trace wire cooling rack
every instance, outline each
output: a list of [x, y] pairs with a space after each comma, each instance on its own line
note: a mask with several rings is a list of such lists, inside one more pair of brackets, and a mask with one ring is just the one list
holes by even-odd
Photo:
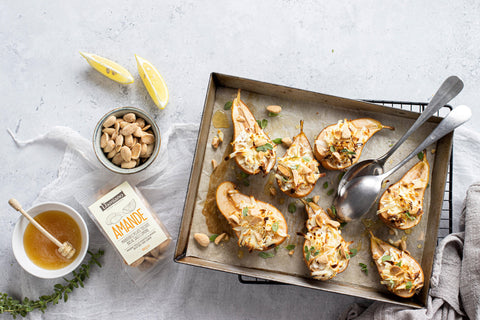
[[[439, 226], [437, 243], [442, 239], [452, 232], [453, 222], [453, 189], [452, 191], [453, 183], [453, 153], [451, 153], [450, 158], [445, 189], [440, 222]], [[419, 113], [423, 112], [428, 103], [418, 102], [393, 101], [383, 100], [363, 100], [363, 101], [403, 110], [406, 110]], [[238, 275], [238, 278], [241, 283], [248, 284], [284, 284], [278, 282], [246, 276]], [[436, 115], [440, 117], [444, 117], [453, 108], [449, 105], [446, 105], [438, 111]]]

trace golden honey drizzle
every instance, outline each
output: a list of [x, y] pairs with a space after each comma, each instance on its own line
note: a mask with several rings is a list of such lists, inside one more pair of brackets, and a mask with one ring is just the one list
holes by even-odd
[[[216, 192], [217, 188], [221, 183], [225, 181], [225, 175], [228, 169], [229, 161], [222, 160], [215, 169], [212, 173], [210, 177], [208, 190], [202, 213], [205, 217], [207, 227], [209, 232], [213, 234], [220, 234], [224, 232], [232, 236], [232, 230], [229, 224], [217, 207], [216, 200]], [[229, 144], [226, 148], [222, 159], [224, 159], [233, 151], [233, 147]]]
[[214, 114], [212, 119], [212, 123], [215, 128], [228, 128], [230, 127], [230, 123], [227, 115], [223, 111], [219, 110], [217, 110]]

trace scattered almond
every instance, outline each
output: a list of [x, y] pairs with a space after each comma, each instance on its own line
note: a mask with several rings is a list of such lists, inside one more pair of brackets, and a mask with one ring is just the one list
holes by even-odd
[[278, 191], [274, 188], [276, 187], [271, 186], [269, 189], [270, 193], [272, 196], [276, 196], [277, 192]]
[[209, 238], [206, 234], [202, 233], [195, 233], [194, 236], [194, 238], [199, 245], [205, 247], [207, 247], [208, 246], [210, 242]]
[[217, 245], [225, 238], [226, 234], [227, 233], [223, 233], [219, 235], [215, 238], [216, 239], [214, 241], [215, 245]]
[[219, 142], [223, 142], [224, 136], [223, 132], [220, 130], [217, 131], [217, 132], [219, 140], [221, 141]]
[[435, 154], [436, 150], [437, 149], [432, 149], [431, 152], [431, 154]]
[[136, 165], [137, 164], [135, 160], [133, 160], [126, 162], [122, 162], [121, 164], [121, 168], [128, 169], [134, 168]]
[[212, 147], [215, 149], [217, 149], [220, 143], [220, 141], [218, 137], [219, 136], [215, 136], [212, 140]]
[[213, 170], [215, 170], [218, 165], [215, 159], [212, 159], [211, 162]]
[[138, 128], [136, 123], [129, 123], [129, 124], [124, 127], [124, 128], [120, 130], [120, 133], [123, 135], [129, 135], [133, 134], [136, 130]]
[[145, 120], [142, 118], [137, 118], [135, 121], [140, 128], [144, 128], [145, 126]]
[[321, 196], [317, 195], [313, 197], [313, 201], [314, 203], [318, 203], [318, 202], [320, 198], [320, 197]]
[[276, 105], [271, 105], [266, 108], [267, 110], [268, 111], [272, 113], [279, 114], [282, 110], [282, 108], [280, 106]]
[[294, 253], [294, 250], [293, 249], [289, 251], [288, 253], [291, 257]]

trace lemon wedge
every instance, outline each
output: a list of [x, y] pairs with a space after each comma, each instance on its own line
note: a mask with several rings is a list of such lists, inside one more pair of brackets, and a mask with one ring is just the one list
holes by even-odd
[[123, 67], [116, 63], [112, 61], [94, 54], [81, 52], [80, 53], [87, 61], [93, 68], [105, 76], [119, 83], [124, 84], [129, 84], [134, 82], [134, 79], [130, 72]]
[[167, 87], [162, 77], [156, 68], [148, 61], [142, 58], [137, 55], [135, 55], [136, 60], [139, 73], [142, 80], [146, 88], [152, 99], [156, 105], [160, 109], [164, 109], [167, 104], [169, 99], [169, 95]]

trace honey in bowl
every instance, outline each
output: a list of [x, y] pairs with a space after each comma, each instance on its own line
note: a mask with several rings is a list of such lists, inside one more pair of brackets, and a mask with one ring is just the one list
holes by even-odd
[[66, 213], [60, 211], [53, 210], [40, 213], [34, 219], [62, 243], [66, 241], [70, 242], [76, 250], [74, 256], [70, 259], [64, 258], [58, 251], [58, 247], [33, 226], [30, 222], [24, 232], [23, 242], [26, 254], [31, 261], [36, 265], [44, 269], [53, 270], [60, 269], [67, 266], [75, 260], [81, 249], [82, 238], [80, 229], [75, 220]]

